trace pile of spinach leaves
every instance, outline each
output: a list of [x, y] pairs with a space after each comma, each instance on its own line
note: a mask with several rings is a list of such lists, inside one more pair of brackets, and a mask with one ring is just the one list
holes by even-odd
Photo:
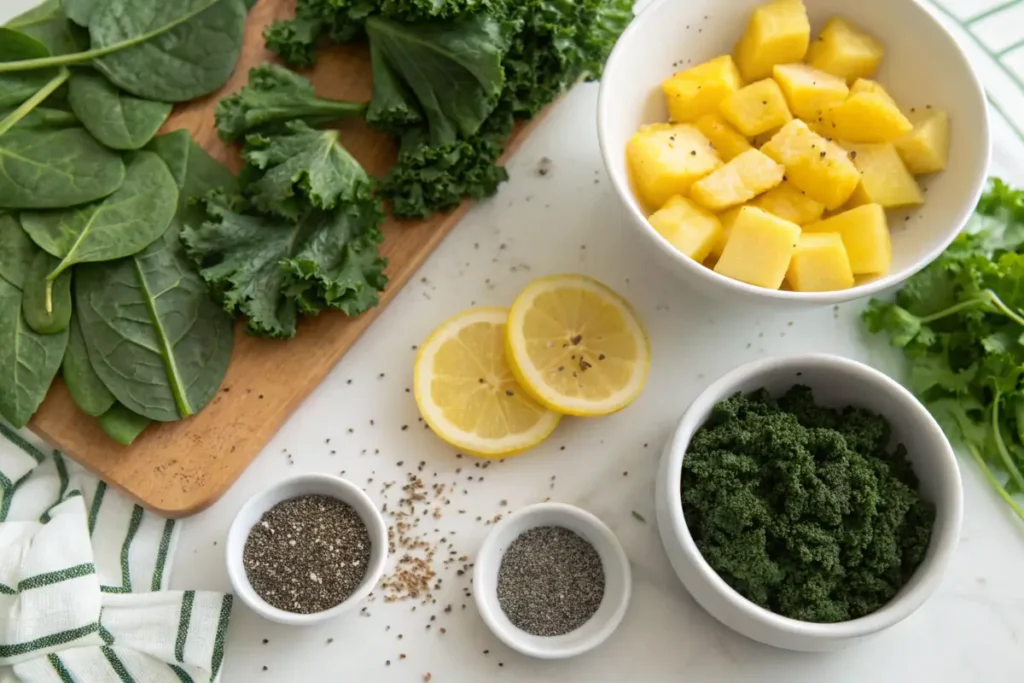
[[365, 115], [369, 125], [393, 135], [399, 144], [398, 162], [381, 181], [377, 192], [390, 203], [392, 213], [401, 218], [421, 218], [457, 207], [464, 199], [492, 196], [508, 174], [497, 163], [515, 121], [531, 118], [580, 79], [598, 77], [616, 40], [632, 18], [632, 0], [298, 0], [295, 19], [271, 25], [264, 34], [267, 46], [291, 65], [310, 66], [314, 61], [317, 46], [328, 41], [343, 43], [365, 39], [369, 44], [373, 73], [373, 95]]
[[179, 238], [185, 222], [198, 216], [190, 198], [235, 185], [235, 179], [195, 144], [185, 130], [157, 136], [174, 103], [216, 91], [233, 71], [240, 49], [248, 0], [48, 0], [0, 28], [0, 415], [17, 428], [26, 424], [44, 399], [56, 374], [61, 371], [74, 402], [120, 443], [131, 443], [151, 421], [176, 421], [196, 413], [211, 400], [225, 374], [232, 350], [232, 320], [211, 298], [206, 284], [185, 254]]

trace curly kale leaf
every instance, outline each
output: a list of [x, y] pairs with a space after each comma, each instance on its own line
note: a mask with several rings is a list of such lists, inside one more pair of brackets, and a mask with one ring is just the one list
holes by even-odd
[[333, 308], [354, 316], [378, 303], [378, 293], [386, 284], [385, 261], [379, 257], [380, 225], [384, 217], [377, 203], [369, 202], [343, 205], [328, 211], [310, 207], [293, 222], [257, 213], [240, 196], [214, 192], [203, 201], [209, 220], [197, 227], [187, 226], [182, 233], [182, 240], [190, 257], [198, 264], [202, 276], [229, 313], [246, 315], [250, 332], [260, 336], [287, 338], [295, 336], [299, 313], [314, 314], [326, 308]]
[[363, 168], [339, 142], [339, 133], [335, 130], [315, 130], [299, 120], [286, 123], [283, 133], [271, 135], [254, 134], [247, 136], [242, 156], [248, 164], [245, 174], [245, 194], [260, 211], [295, 219], [304, 215], [307, 202], [318, 208], [330, 209], [341, 203], [367, 200], [372, 190], [372, 180]]
[[767, 609], [792, 618], [816, 622], [838, 622], [860, 617], [879, 609], [899, 591], [921, 563], [928, 548], [935, 517], [934, 506], [921, 499], [904, 448], [885, 451], [891, 427], [881, 416], [859, 409], [834, 410], [815, 405], [809, 388], [796, 386], [776, 402], [764, 389], [747, 396], [738, 395], [716, 405], [706, 423], [694, 434], [683, 462], [681, 489], [686, 522], [701, 553], [719, 575], [745, 597]]
[[220, 101], [215, 109], [215, 117], [218, 134], [226, 141], [234, 141], [255, 130], [292, 120], [301, 120], [314, 126], [330, 123], [342, 119], [362, 116], [366, 109], [366, 104], [318, 97], [311, 82], [290, 70], [268, 63], [250, 69], [248, 83], [238, 92]]
[[[374, 91], [367, 117], [368, 123], [384, 131], [399, 134], [406, 131], [396, 129], [395, 110], [419, 112], [425, 119], [429, 139], [432, 144], [448, 144], [477, 133], [496, 105], [506, 81], [502, 61], [517, 25], [488, 14], [479, 14], [453, 21], [405, 23], [374, 16], [366, 22], [367, 34], [371, 43], [375, 74], [387, 73], [389, 77], [374, 81]], [[403, 114], [399, 119], [406, 120], [409, 114]]]
[[340, 44], [349, 43], [363, 36], [365, 19], [375, 12], [379, 3], [374, 0], [298, 0], [295, 17], [290, 20], [276, 21], [266, 28], [263, 34], [267, 49], [278, 55], [289, 65], [308, 67], [315, 63], [318, 44], [323, 37]]

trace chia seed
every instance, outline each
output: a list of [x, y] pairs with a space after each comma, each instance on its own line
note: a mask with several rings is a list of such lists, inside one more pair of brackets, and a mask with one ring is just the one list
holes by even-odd
[[351, 506], [335, 498], [319, 495], [309, 495], [282, 501], [266, 512], [250, 532], [243, 553], [243, 566], [255, 592], [271, 606], [293, 613], [308, 614], [324, 611], [341, 603], [351, 595], [363, 580], [369, 563], [371, 544], [366, 525]]
[[600, 556], [591, 544], [575, 533], [562, 527], [546, 526], [528, 530], [515, 539], [502, 557], [497, 580], [497, 594], [499, 605], [512, 623], [529, 634], [539, 636], [560, 636], [571, 632], [583, 625], [596, 613], [603, 599], [605, 588], [605, 577]]

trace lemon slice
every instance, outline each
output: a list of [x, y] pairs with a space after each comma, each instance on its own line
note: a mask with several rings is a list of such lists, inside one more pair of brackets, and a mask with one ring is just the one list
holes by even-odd
[[505, 343], [508, 309], [487, 307], [465, 311], [441, 324], [418, 350], [414, 372], [414, 395], [421, 414], [434, 433], [447, 442], [471, 454], [486, 457], [505, 456], [526, 450], [540, 443], [556, 428], [561, 416], [543, 407], [520, 388], [506, 359]]
[[509, 359], [517, 380], [532, 396], [549, 409], [565, 414], [584, 416], [606, 415], [622, 409], [638, 397], [645, 385], [650, 363], [650, 348], [647, 336], [631, 306], [621, 297], [603, 284], [583, 275], [561, 275], [538, 279], [526, 287], [514, 302], [509, 316], [507, 344]]

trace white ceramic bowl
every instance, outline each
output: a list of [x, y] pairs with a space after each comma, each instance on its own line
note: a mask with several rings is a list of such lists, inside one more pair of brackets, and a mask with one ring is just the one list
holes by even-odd
[[752, 12], [763, 0], [655, 0], [640, 13], [619, 39], [602, 76], [598, 112], [598, 128], [603, 158], [616, 192], [625, 205], [631, 223], [662, 260], [689, 285], [720, 297], [753, 299], [758, 304], [799, 306], [831, 304], [873, 294], [902, 282], [937, 257], [970, 218], [983, 188], [991, 149], [984, 91], [966, 58], [954, 40], [931, 14], [914, 0], [805, 0], [814, 36], [831, 16], [841, 15], [862, 26], [885, 43], [887, 54], [877, 78], [903, 107], [937, 106], [949, 111], [952, 131], [949, 166], [946, 171], [923, 178], [927, 203], [904, 214], [889, 212], [893, 243], [893, 265], [888, 274], [844, 291], [808, 293], [763, 289], [721, 276], [681, 254], [651, 227], [629, 184], [625, 152], [627, 141], [642, 124], [668, 120], [660, 83], [674, 72], [732, 51]]
[[[289, 625], [311, 625], [331, 619], [356, 607], [373, 589], [381, 578], [387, 556], [387, 528], [382, 516], [365, 492], [353, 483], [339, 477], [325, 474], [305, 474], [281, 481], [249, 499], [239, 510], [229, 530], [226, 545], [226, 559], [228, 572], [234, 591], [254, 612], [271, 621]], [[365, 576], [355, 591], [343, 602], [325, 611], [309, 614], [299, 614], [282, 610], [271, 605], [258, 596], [249, 581], [242, 562], [244, 548], [251, 529], [261, 518], [264, 513], [282, 501], [308, 495], [321, 495], [335, 498], [351, 506], [359, 515], [366, 526], [371, 542], [371, 554]]]
[[[777, 647], [803, 651], [835, 651], [894, 625], [917, 610], [939, 585], [955, 549], [962, 519], [962, 487], [956, 458], [943, 432], [928, 411], [901, 385], [878, 371], [854, 361], [822, 353], [753, 361], [730, 372], [699, 395], [687, 409], [663, 453], [656, 484], [656, 506], [659, 534], [674, 570], [697, 602], [725, 625], [754, 640]], [[936, 520], [928, 552], [919, 569], [892, 601], [876, 612], [855, 620], [829, 624], [804, 622], [784, 617], [759, 607], [734, 591], [705, 561], [690, 534], [682, 509], [680, 484], [683, 459], [694, 431], [703, 425], [715, 404], [739, 392], [746, 393], [764, 387], [773, 395], [779, 395], [797, 383], [811, 387], [817, 403], [839, 408], [850, 405], [872, 410], [890, 419], [894, 443], [904, 443], [924, 498], [936, 504]]]
[[[542, 503], [526, 507], [506, 517], [492, 529], [479, 550], [474, 570], [473, 583], [475, 602], [484, 621], [493, 633], [508, 646], [526, 655], [543, 659], [561, 659], [576, 656], [597, 647], [615, 631], [625, 614], [631, 594], [631, 573], [628, 559], [619, 541], [607, 526], [591, 513], [570, 505], [558, 503]], [[593, 545], [601, 559], [605, 577], [605, 593], [597, 612], [581, 627], [563, 636], [547, 637], [531, 635], [512, 624], [500, 606], [497, 597], [497, 577], [502, 557], [511, 543], [527, 530], [544, 526], [558, 526], [574, 532]]]

